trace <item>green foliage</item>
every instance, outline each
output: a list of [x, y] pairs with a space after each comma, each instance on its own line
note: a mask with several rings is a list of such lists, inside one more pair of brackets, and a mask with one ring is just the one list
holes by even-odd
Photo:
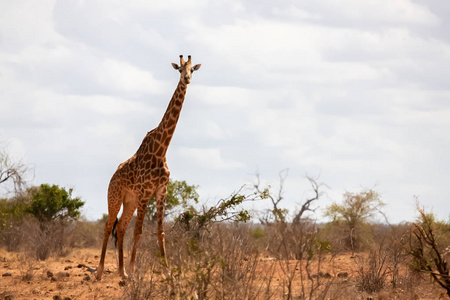
[[43, 184], [39, 187], [33, 188], [31, 192], [32, 198], [28, 212], [37, 218], [41, 222], [46, 222], [54, 220], [77, 219], [80, 215], [80, 209], [85, 203], [79, 198], [72, 198], [73, 189], [66, 190], [58, 185], [53, 185]]
[[315, 242], [315, 247], [317, 250], [317, 252], [324, 253], [330, 253], [331, 251], [331, 242], [329, 241], [324, 241], [317, 238], [313, 241]]
[[8, 221], [12, 218], [19, 216], [23, 214], [23, 210], [22, 205], [16, 203], [7, 199], [0, 199], [0, 228], [3, 228], [7, 226]]
[[[179, 181], [170, 179], [167, 188], [167, 196], [165, 206], [165, 213], [166, 215], [171, 212], [175, 208], [180, 206], [186, 209], [190, 205], [198, 203], [199, 196], [196, 190], [199, 187], [194, 185], [190, 185], [185, 181]], [[147, 207], [147, 216], [150, 221], [156, 221], [156, 198], [152, 197], [149, 201]]]
[[307, 259], [310, 260], [314, 258], [316, 256], [320, 256], [323, 254], [327, 254], [331, 252], [331, 242], [321, 240], [317, 237], [312, 236], [308, 243], [305, 243], [305, 248], [307, 256]]
[[108, 214], [104, 213], [102, 214], [102, 218], [98, 219], [97, 222], [102, 224], [106, 224], [106, 223], [108, 219]]
[[334, 227], [337, 226], [343, 226], [347, 227], [346, 231], [342, 237], [340, 237], [341, 240], [346, 239], [345, 244], [353, 252], [356, 250], [361, 250], [363, 245], [372, 239], [371, 233], [366, 230], [366, 222], [378, 212], [384, 204], [380, 199], [378, 193], [370, 189], [357, 193], [345, 193], [343, 202], [340, 204], [334, 203], [326, 208], [325, 212], [325, 216], [329, 217], [333, 220], [329, 225]]
[[265, 236], [265, 232], [263, 228], [259, 227], [257, 227], [255, 228], [250, 230], [250, 232], [251, 236], [255, 239], [259, 239], [264, 237]]
[[[27, 210], [29, 206], [29, 198], [27, 193], [19, 193], [14, 197], [10, 199], [0, 199], [0, 229], [5, 229], [9, 228], [21, 221], [27, 214]], [[0, 230], [0, 232], [5, 232], [2, 230]]]
[[359, 193], [350, 193], [348, 192], [344, 194], [344, 200], [342, 204], [334, 203], [326, 208], [325, 216], [332, 218], [333, 221], [341, 221], [348, 225], [350, 229], [356, 228], [360, 223], [366, 221], [376, 213], [384, 204], [379, 198], [379, 194], [372, 190], [365, 190]]
[[197, 233], [201, 230], [206, 228], [213, 223], [224, 221], [245, 222], [251, 219], [249, 212], [244, 209], [239, 209], [239, 206], [247, 199], [245, 196], [238, 193], [233, 193], [229, 198], [220, 200], [218, 204], [209, 208], [207, 211], [205, 208], [201, 214], [191, 206], [179, 215], [175, 220], [179, 224], [187, 231], [192, 231]]

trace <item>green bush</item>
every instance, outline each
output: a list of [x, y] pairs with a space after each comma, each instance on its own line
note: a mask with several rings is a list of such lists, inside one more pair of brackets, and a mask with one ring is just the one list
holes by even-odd
[[80, 215], [80, 209], [85, 203], [79, 198], [72, 198], [73, 189], [66, 190], [56, 185], [43, 184], [37, 188], [33, 188], [31, 192], [32, 198], [30, 206], [27, 211], [37, 218], [41, 222], [46, 222], [54, 220], [77, 219]]

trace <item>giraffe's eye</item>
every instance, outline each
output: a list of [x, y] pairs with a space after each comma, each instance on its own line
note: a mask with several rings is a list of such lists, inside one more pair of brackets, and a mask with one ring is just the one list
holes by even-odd
[[179, 72], [182, 73], [182, 71], [183, 70], [179, 69]]

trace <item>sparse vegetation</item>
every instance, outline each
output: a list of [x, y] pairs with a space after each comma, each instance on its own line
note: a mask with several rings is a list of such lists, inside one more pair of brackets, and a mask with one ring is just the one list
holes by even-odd
[[345, 232], [343, 244], [349, 249], [351, 249], [353, 256], [357, 250], [363, 250], [363, 245], [368, 243], [364, 243], [364, 238], [367, 239], [368, 225], [367, 221], [384, 206], [384, 204], [380, 199], [378, 193], [371, 189], [368, 190], [364, 190], [359, 193], [352, 193], [348, 192], [344, 194], [344, 201], [340, 204], [334, 203], [326, 208], [325, 212], [325, 216], [331, 218], [331, 225], [340, 227], [345, 226], [341, 230]]
[[[194, 185], [189, 185], [186, 181], [182, 181], [174, 180], [170, 179], [168, 184], [167, 191], [167, 196], [165, 206], [165, 216], [175, 212], [173, 211], [177, 208], [184, 209], [192, 208], [192, 204], [197, 204], [199, 196], [196, 190], [198, 187]], [[156, 222], [156, 198], [152, 197], [149, 201], [147, 205], [147, 212], [146, 214], [149, 221]]]
[[408, 254], [412, 257], [411, 264], [412, 268], [416, 270], [427, 274], [440, 286], [444, 289], [450, 298], [450, 266], [448, 258], [450, 257], [450, 224], [443, 222], [436, 221], [434, 215], [430, 213], [426, 213], [423, 208], [418, 207], [418, 211], [420, 215], [417, 222], [413, 223], [413, 226], [410, 230], [407, 248]]
[[358, 268], [357, 270], [358, 274], [357, 279], [357, 288], [362, 291], [372, 294], [381, 291], [385, 286], [387, 279], [388, 272], [387, 265], [387, 255], [383, 249], [380, 245], [380, 249], [371, 251], [367, 259], [363, 257], [358, 258], [357, 261]]
[[72, 198], [72, 190], [66, 191], [65, 189], [55, 185], [42, 184], [41, 186], [29, 188], [25, 191], [18, 192], [16, 196], [10, 199], [4, 199], [0, 201], [2, 221], [1, 227], [4, 229], [1, 235], [4, 244], [6, 244], [8, 250], [15, 251], [20, 250], [28, 255], [40, 260], [44, 260], [53, 255], [65, 255], [68, 250], [69, 231], [76, 226], [75, 222], [80, 215], [80, 209], [85, 203], [79, 198]]
[[[432, 215], [419, 210], [420, 218], [413, 224], [377, 224], [370, 218], [383, 204], [374, 190], [345, 194], [343, 203], [330, 205], [326, 211], [333, 221], [325, 224], [316, 223], [315, 205], [321, 201], [324, 185], [311, 178], [307, 178], [311, 185], [311, 190], [295, 210], [290, 211], [283, 208], [283, 190], [287, 172], [281, 172], [279, 188], [274, 191], [270, 186], [262, 187], [260, 181], [250, 186], [245, 186], [210, 206], [196, 204], [198, 197], [194, 187], [182, 182], [178, 187], [174, 186], [174, 197], [180, 197], [173, 207], [180, 207], [173, 222], [169, 222], [166, 237], [169, 266], [164, 266], [156, 255], [158, 251], [154, 236], [155, 224], [150, 217], [146, 221], [137, 260], [136, 273], [131, 281], [124, 281], [116, 274], [117, 262], [109, 254], [103, 281], [95, 282], [92, 275], [102, 239], [105, 217], [97, 221], [79, 219], [79, 209], [83, 203], [80, 198], [72, 198], [72, 191], [50, 185], [26, 189], [10, 198], [0, 200], [1, 244], [6, 246], [0, 257], [5, 262], [4, 271], [8, 295], [23, 295], [13, 286], [26, 284], [29, 290], [25, 297], [43, 297], [42, 287], [44, 282], [55, 285], [52, 296], [61, 296], [71, 286], [78, 286], [89, 294], [77, 295], [132, 299], [343, 299], [378, 298], [382, 299], [417, 298], [439, 298], [436, 285], [447, 288], [450, 229], [447, 223], [436, 221]], [[252, 223], [253, 216], [244, 205], [250, 201], [266, 201], [272, 208], [254, 214], [263, 222]], [[431, 276], [436, 283], [431, 285], [424, 274]], [[124, 245], [131, 249], [130, 235]], [[8, 272], [16, 266], [17, 273]]]

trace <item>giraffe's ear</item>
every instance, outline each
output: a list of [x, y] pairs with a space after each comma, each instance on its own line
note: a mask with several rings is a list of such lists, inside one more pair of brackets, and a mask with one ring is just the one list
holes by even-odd
[[195, 71], [199, 70], [201, 66], [201, 64], [198, 64], [194, 66], [193, 69]]
[[173, 68], [176, 70], [180, 69], [179, 68], [179, 67], [176, 63], [172, 63]]

